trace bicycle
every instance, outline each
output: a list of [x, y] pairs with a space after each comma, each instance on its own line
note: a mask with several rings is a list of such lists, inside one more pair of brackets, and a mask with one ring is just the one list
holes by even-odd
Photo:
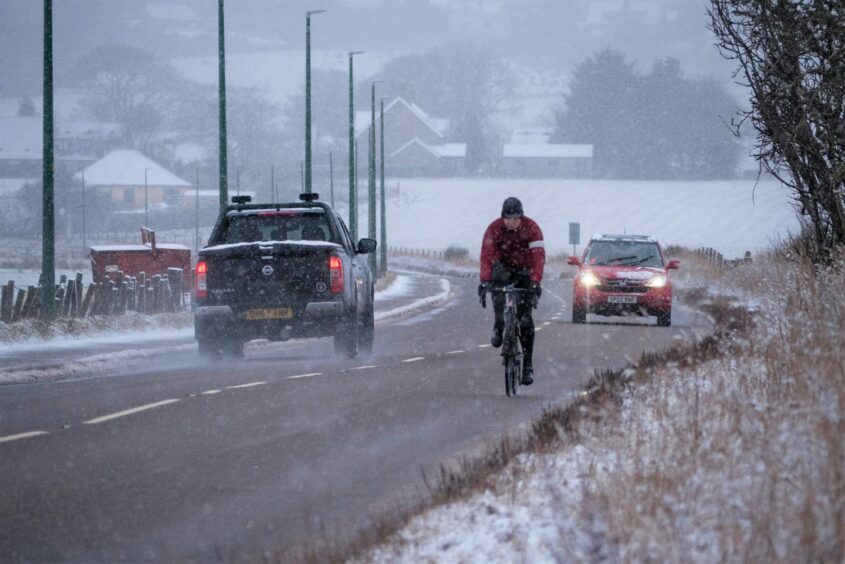
[[[524, 293], [533, 293], [532, 290], [516, 287], [512, 284], [502, 287], [488, 289], [490, 293], [501, 293], [505, 294], [504, 324], [501, 349], [502, 363], [505, 368], [505, 381], [506, 395], [510, 397], [515, 396], [517, 387], [521, 381], [522, 373], [522, 352], [520, 342], [520, 326], [517, 314], [517, 294]], [[480, 297], [482, 307], [486, 307], [486, 294]], [[534, 306], [536, 308], [536, 297]]]

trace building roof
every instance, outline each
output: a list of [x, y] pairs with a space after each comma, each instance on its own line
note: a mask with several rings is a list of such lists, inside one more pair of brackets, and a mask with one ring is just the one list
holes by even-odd
[[555, 127], [524, 127], [513, 130], [510, 143], [513, 144], [527, 145], [546, 144], [554, 133]]
[[579, 144], [505, 144], [503, 150], [503, 157], [520, 158], [592, 158], [593, 154], [593, 145]]
[[[439, 137], [443, 138], [449, 125], [449, 120], [444, 118], [434, 118], [430, 116], [417, 105], [406, 101], [401, 97], [395, 97], [385, 108], [384, 112], [386, 116], [392, 109], [398, 105], [404, 106]], [[363, 110], [365, 111], [357, 111], [355, 115], [355, 135], [357, 136], [368, 129], [372, 118], [371, 111]], [[380, 111], [376, 110], [376, 123], [378, 123], [380, 118]]]
[[391, 152], [390, 157], [394, 157], [404, 151], [411, 146], [415, 145], [419, 146], [437, 158], [445, 157], [458, 158], [463, 158], [466, 154], [466, 143], [449, 143], [433, 145], [434, 144], [427, 144], [418, 138], [414, 138], [403, 145], [392, 153]]
[[0, 159], [13, 159], [17, 160], [32, 159], [39, 160], [43, 158], [42, 149], [42, 134], [43, 126], [42, 117], [15, 117], [0, 117]]
[[175, 187], [191, 187], [190, 183], [180, 178], [136, 150], [117, 150], [109, 153], [104, 157], [87, 167], [80, 173], [73, 176], [77, 179], [81, 179], [81, 174], [84, 173], [86, 186], [144, 186], [146, 170], [146, 184], [152, 186]]

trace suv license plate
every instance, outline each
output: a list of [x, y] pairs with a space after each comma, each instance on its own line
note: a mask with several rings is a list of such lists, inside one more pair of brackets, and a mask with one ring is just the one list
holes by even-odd
[[637, 296], [608, 296], [608, 303], [625, 304], [637, 304]]
[[246, 311], [245, 318], [247, 320], [258, 320], [281, 319], [291, 319], [293, 316], [293, 312], [291, 308], [263, 308], [261, 309], [251, 309]]

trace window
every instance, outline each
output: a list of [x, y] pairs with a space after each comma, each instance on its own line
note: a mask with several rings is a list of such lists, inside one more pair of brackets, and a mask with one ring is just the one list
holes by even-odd
[[586, 264], [597, 266], [633, 266], [662, 267], [662, 258], [657, 244], [653, 242], [621, 241], [594, 241], [590, 244], [586, 258]]
[[263, 210], [254, 212], [233, 212], [229, 214], [225, 231], [222, 236], [222, 243], [236, 243], [262, 241], [325, 241], [338, 243], [333, 238], [325, 213], [321, 210], [317, 211], [289, 210]]

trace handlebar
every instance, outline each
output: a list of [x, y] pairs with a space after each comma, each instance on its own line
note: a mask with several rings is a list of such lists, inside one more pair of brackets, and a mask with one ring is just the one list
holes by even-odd
[[[496, 293], [504, 294], [513, 293], [534, 293], [533, 289], [522, 288], [516, 287], [512, 285], [508, 285], [503, 287], [489, 287], [484, 295], [480, 296], [480, 302], [483, 308], [486, 308], [486, 292], [491, 294]], [[534, 308], [538, 307], [536, 297], [534, 303]]]

